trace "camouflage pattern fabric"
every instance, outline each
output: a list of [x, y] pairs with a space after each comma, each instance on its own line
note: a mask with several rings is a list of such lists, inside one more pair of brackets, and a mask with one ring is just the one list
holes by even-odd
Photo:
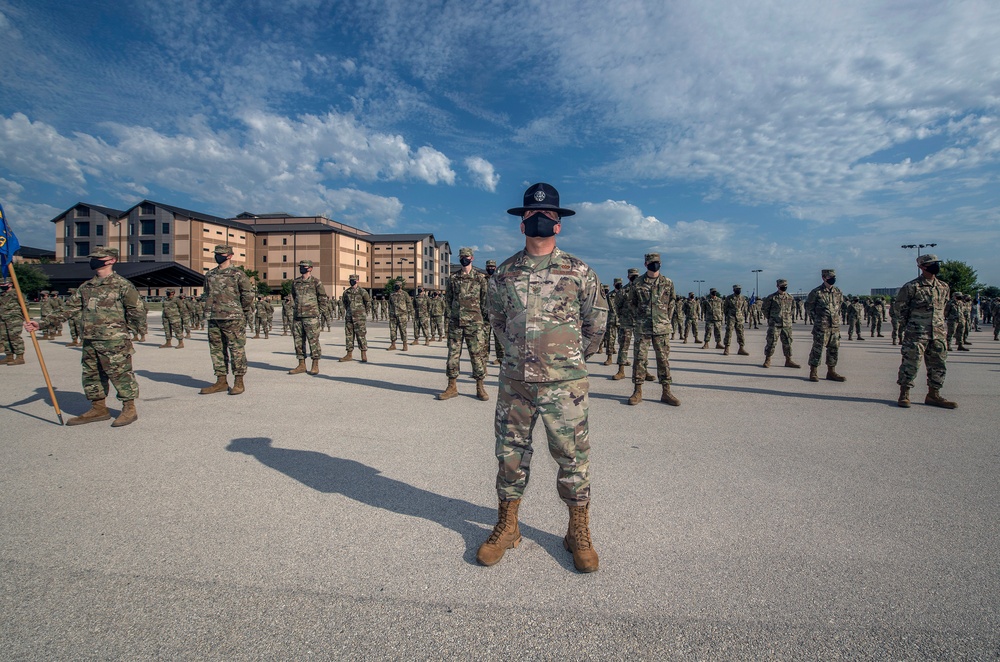
[[256, 303], [256, 311], [255, 334], [259, 335], [261, 331], [269, 334], [272, 327], [274, 310], [273, 306], [267, 299], [262, 299]]
[[447, 337], [448, 341], [448, 352], [446, 364], [446, 374], [449, 379], [457, 378], [460, 373], [460, 357], [463, 344], [467, 347], [472, 365], [472, 372], [474, 379], [479, 380], [484, 379], [486, 375], [485, 360], [485, 346], [486, 336], [484, 327], [469, 325], [465, 326], [449, 325]]
[[460, 272], [453, 275], [448, 281], [445, 292], [446, 314], [449, 320], [449, 326], [464, 326], [469, 325], [481, 327], [486, 320], [488, 281], [484, 275], [474, 270], [467, 274]]
[[628, 353], [632, 348], [632, 341], [635, 319], [634, 313], [629, 302], [629, 289], [633, 283], [625, 283], [621, 290], [617, 290], [612, 296], [615, 300], [616, 311], [618, 318], [618, 348], [617, 365], [624, 366], [628, 359]]
[[683, 339], [686, 340], [691, 334], [697, 341], [698, 333], [698, 329], [697, 325], [698, 317], [698, 300], [689, 298], [684, 300], [683, 305], [683, 313], [684, 317], [683, 326]]
[[183, 336], [183, 326], [179, 300], [175, 297], [168, 297], [162, 301], [162, 310], [161, 319], [164, 332], [167, 340], [176, 337], [179, 341]]
[[668, 384], [672, 383], [669, 365], [669, 355], [670, 351], [669, 336], [665, 334], [648, 335], [636, 333], [634, 344], [632, 375], [633, 384], [643, 384], [648, 370], [648, 353], [649, 345], [652, 344], [656, 360], [657, 375], [659, 384]]
[[14, 289], [10, 288], [0, 295], [0, 340], [2, 340], [4, 352], [8, 356], [15, 355], [20, 356], [24, 354], [25, 348], [22, 333], [24, 321], [22, 312]]
[[367, 291], [356, 285], [345, 290], [340, 300], [344, 308], [346, 351], [352, 351], [356, 342], [362, 351], [367, 351], [367, 334], [366, 321], [368, 309], [371, 305], [371, 298]]
[[570, 506], [584, 505], [590, 501], [588, 400], [589, 384], [587, 378], [553, 382], [537, 382], [533, 383], [501, 378], [495, 415], [496, 453], [499, 466], [496, 483], [497, 494], [500, 500], [522, 499], [529, 480], [532, 451], [532, 432], [536, 420], [541, 419], [546, 431], [549, 452], [558, 465], [557, 490], [560, 498]]
[[962, 302], [952, 298], [946, 302], [944, 310], [944, 315], [947, 322], [947, 344], [950, 348], [951, 342], [953, 337], [957, 338], [959, 347], [963, 346], [966, 324]]
[[210, 353], [214, 372], [217, 376], [226, 376], [231, 366], [233, 375], [245, 375], [247, 371], [247, 361], [245, 349], [246, 341], [246, 331], [242, 320], [210, 319], [208, 323], [208, 336]]
[[283, 333], [289, 331], [292, 325], [293, 315], [293, 310], [294, 304], [290, 295], [282, 299], [282, 319]]
[[648, 367], [648, 348], [651, 343], [656, 357], [658, 378], [661, 384], [671, 384], [669, 365], [669, 334], [672, 329], [672, 319], [676, 298], [672, 281], [661, 273], [652, 278], [648, 273], [641, 274], [630, 286], [630, 304], [635, 316], [632, 374], [633, 383], [640, 384], [644, 380]]
[[322, 357], [321, 347], [319, 342], [320, 324], [319, 317], [309, 317], [305, 318], [297, 318], [293, 320], [292, 329], [293, 340], [297, 359], [301, 360], [306, 357], [306, 349], [308, 344], [309, 354], [310, 358], [318, 360]]
[[864, 314], [864, 306], [859, 302], [853, 302], [848, 305], [847, 312], [849, 338], [852, 334], [856, 333], [859, 338], [861, 335], [861, 321]]
[[790, 359], [792, 355], [792, 334], [793, 320], [795, 313], [795, 299], [786, 292], [778, 290], [764, 298], [762, 305], [762, 314], [767, 324], [767, 330], [765, 348], [765, 358], [773, 355], [777, 340], [780, 339], [784, 355]]
[[413, 303], [415, 314], [414, 320], [415, 324], [415, 339], [422, 335], [429, 340], [430, 328], [429, 309], [430, 299], [425, 293], [414, 297]]
[[827, 286], [823, 284], [813, 289], [807, 297], [805, 306], [806, 312], [813, 321], [813, 342], [808, 361], [809, 367], [819, 367], [824, 349], [826, 349], [826, 364], [830, 367], [836, 367], [838, 359], [841, 334], [840, 329], [840, 311], [844, 302], [843, 293], [835, 286]]
[[614, 353], [616, 345], [619, 320], [616, 292], [609, 291], [605, 298], [608, 308], [608, 315], [606, 324], [605, 335], [603, 341], [606, 348], [606, 355], [610, 357]]
[[62, 311], [56, 315], [56, 321], [60, 324], [75, 312], [80, 312], [83, 325], [83, 339], [88, 340], [129, 340], [131, 336], [130, 329], [145, 328], [146, 319], [144, 306], [135, 287], [128, 280], [113, 272], [105, 278], [94, 277], [83, 284], [68, 300]]
[[310, 352], [310, 358], [317, 360], [321, 359], [321, 350], [319, 340], [321, 311], [328, 299], [323, 285], [317, 278], [301, 276], [293, 280], [292, 291], [294, 317], [292, 331], [297, 359], [304, 359], [307, 342]]
[[945, 382], [947, 354], [947, 331], [944, 311], [950, 295], [950, 288], [948, 284], [936, 278], [929, 280], [920, 277], [904, 284], [897, 295], [896, 303], [903, 335], [901, 343], [902, 358], [896, 382], [899, 386], [912, 387], [922, 359], [926, 366], [928, 387], [940, 390]]
[[744, 320], [748, 313], [749, 304], [747, 298], [741, 294], [738, 295], [734, 293], [725, 297], [723, 301], [723, 310], [725, 318], [726, 329], [723, 343], [725, 347], [729, 347], [734, 329], [738, 345], [742, 346], [745, 344], [744, 329]]
[[891, 338], [894, 343], [898, 340], [902, 340], [902, 335], [899, 322], [899, 317], [897, 304], [895, 300], [892, 300], [889, 305], [889, 317], [891, 325]]
[[88, 400], [103, 400], [109, 395], [109, 383], [114, 386], [119, 400], [123, 402], [134, 400], [139, 396], [139, 388], [133, 371], [131, 357], [133, 350], [131, 339], [98, 340], [84, 340], [82, 351], [82, 382], [84, 393]]
[[431, 337], [443, 337], [445, 327], [444, 322], [446, 307], [443, 297], [437, 296], [431, 299], [430, 307], [431, 333]]
[[713, 332], [716, 343], [721, 343], [722, 339], [721, 327], [724, 320], [722, 302], [718, 297], [708, 297], [704, 302], [703, 306], [704, 322], [704, 341], [708, 343]]
[[206, 301], [205, 305], [208, 318], [214, 320], [238, 320], [243, 321], [251, 316], [255, 306], [253, 286], [249, 278], [243, 270], [236, 267], [230, 267], [223, 269], [216, 267], [206, 273], [205, 289]]
[[397, 338], [397, 332], [400, 338], [408, 338], [406, 325], [409, 320], [409, 312], [410, 298], [403, 290], [397, 289], [390, 294], [388, 305], [389, 305], [390, 339], [391, 343], [395, 343]]

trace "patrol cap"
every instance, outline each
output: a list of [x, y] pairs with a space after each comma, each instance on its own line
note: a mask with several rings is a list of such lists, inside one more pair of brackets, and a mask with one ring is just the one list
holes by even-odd
[[915, 259], [919, 266], [923, 266], [931, 263], [940, 262], [940, 259], [934, 254], [924, 254]]
[[640, 271], [636, 268], [629, 268], [627, 272], [627, 276], [638, 275]]
[[311, 260], [301, 260], [298, 264], [298, 266], [303, 267], [313, 267], [313, 264]]
[[734, 284], [732, 287], [733, 290], [740, 289], [742, 289], [741, 285], [739, 284]]
[[232, 247], [228, 245], [216, 245], [214, 251], [215, 254], [230, 255], [234, 254], [234, 251]]
[[356, 274], [353, 274], [349, 275], [349, 280], [361, 281], [358, 275]]
[[780, 278], [782, 279], [776, 279], [776, 284], [779, 288], [783, 285], [788, 285], [788, 283], [787, 279]]
[[521, 216], [526, 212], [536, 210], [547, 210], [556, 211], [560, 217], [565, 217], [575, 215], [575, 211], [559, 207], [559, 193], [554, 187], [546, 183], [536, 183], [527, 188], [523, 197], [523, 206], [508, 209], [507, 213], [512, 215]]
[[491, 259], [486, 261], [485, 266], [488, 267], [492, 266], [495, 267], [496, 265], [496, 261]]
[[823, 269], [821, 273], [823, 278], [825, 278], [831, 276], [836, 276], [836, 272], [835, 269]]
[[615, 277], [613, 280], [613, 284], [620, 284], [623, 282], [622, 278], [618, 277]]
[[962, 292], [958, 291], [953, 292], [953, 296], [957, 297], [961, 297], [963, 295]]
[[648, 263], [656, 261], [661, 261], [660, 254], [658, 253], [646, 253], [644, 259], [644, 263], [648, 264]]
[[716, 294], [718, 294], [718, 292], [716, 288], [710, 288], [709, 295]]
[[42, 290], [38, 293], [43, 296], [47, 296], [50, 294], [48, 290]]
[[119, 252], [117, 249], [109, 247], [99, 246], [94, 249], [88, 256], [90, 258], [106, 258], [111, 257], [117, 259], [119, 256]]
[[172, 289], [167, 289], [166, 292], [166, 294], [174, 294], [176, 290]]
[[466, 256], [471, 257], [473, 256], [473, 252], [472, 248], [468, 247], [461, 247], [459, 251], [459, 256], [461, 257]]

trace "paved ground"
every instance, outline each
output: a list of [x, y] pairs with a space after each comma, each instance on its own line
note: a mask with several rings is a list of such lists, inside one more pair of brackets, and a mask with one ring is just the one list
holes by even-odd
[[[444, 403], [432, 397], [445, 386], [443, 344], [389, 354], [385, 323], [370, 323], [371, 364], [323, 362], [320, 377], [284, 374], [295, 363], [289, 336], [249, 342], [247, 394], [199, 396], [196, 389], [213, 381], [204, 332], [197, 332], [184, 350], [157, 349], [159, 321], [151, 315], [151, 334], [134, 359], [141, 388], [138, 423], [118, 430], [103, 423], [68, 429], [56, 425], [32, 351], [27, 367], [0, 367], [0, 650], [4, 659], [130, 658], [466, 658], [745, 659], [983, 659], [1000, 657], [1000, 399], [1000, 346], [986, 333], [973, 334], [973, 352], [951, 355], [945, 394], [961, 403], [955, 412], [925, 407], [919, 386], [911, 410], [896, 408], [898, 353], [887, 338], [848, 343], [842, 348], [843, 384], [806, 382], [807, 369], [760, 368], [764, 331], [749, 331], [750, 357], [722, 357], [720, 352], [674, 343], [672, 363], [680, 409], [659, 404], [653, 387], [638, 408], [624, 405], [632, 385], [607, 379], [614, 368], [592, 363], [593, 531], [602, 569], [580, 576], [561, 545], [567, 514], [554, 492], [555, 465], [541, 445], [522, 513], [523, 544], [491, 569], [475, 565], [475, 550], [495, 521], [493, 404], [476, 401], [471, 378], [460, 379], [461, 397]], [[66, 417], [86, 410], [79, 383], [79, 351], [65, 347], [68, 335], [43, 347]], [[343, 327], [322, 337], [329, 358], [343, 353]], [[806, 327], [797, 324], [795, 351], [803, 365], [809, 347]], [[496, 394], [496, 368], [492, 368], [487, 390]]]

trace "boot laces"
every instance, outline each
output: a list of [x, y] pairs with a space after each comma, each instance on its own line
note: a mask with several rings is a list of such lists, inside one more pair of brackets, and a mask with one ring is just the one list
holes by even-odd
[[588, 524], [588, 515], [585, 508], [578, 508], [573, 510], [571, 517], [571, 523], [572, 533], [576, 548], [579, 550], [591, 549], [592, 543]]
[[508, 526], [508, 520], [509, 502], [504, 501], [499, 507], [498, 520], [486, 544], [496, 544], [498, 540], [502, 537], [507, 530]]

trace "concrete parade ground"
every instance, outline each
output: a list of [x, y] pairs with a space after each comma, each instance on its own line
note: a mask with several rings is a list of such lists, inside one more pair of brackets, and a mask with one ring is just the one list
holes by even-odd
[[[764, 330], [747, 330], [749, 358], [672, 341], [671, 364], [678, 409], [658, 402], [659, 385], [647, 382], [643, 404], [629, 407], [630, 380], [612, 381], [603, 355], [591, 358], [591, 528], [601, 570], [579, 575], [562, 544], [568, 513], [555, 492], [555, 468], [538, 425], [531, 483], [520, 509], [523, 542], [492, 568], [478, 566], [474, 555], [496, 521], [494, 418], [498, 368], [488, 365], [490, 402], [478, 402], [466, 354], [456, 400], [434, 400], [446, 384], [444, 342], [389, 353], [386, 322], [369, 322], [370, 363], [337, 363], [344, 350], [343, 322], [322, 335], [321, 375], [286, 375], [296, 363], [290, 336], [248, 341], [246, 394], [198, 395], [213, 379], [205, 331], [195, 331], [184, 349], [163, 349], [159, 314], [149, 314], [150, 332], [133, 359], [140, 386], [137, 423], [113, 430], [110, 421], [76, 427], [59, 427], [29, 338], [25, 366], [0, 367], [0, 657], [22, 659], [766, 659], [998, 659], [1000, 650], [1000, 349], [990, 330], [971, 333], [972, 352], [950, 352], [944, 396], [960, 403], [953, 412], [926, 406], [923, 368], [908, 410], [896, 407], [899, 352], [888, 337], [849, 342], [844, 331], [839, 369], [848, 381], [808, 383], [809, 327], [796, 323], [794, 352], [802, 370], [783, 368], [780, 347], [770, 369], [762, 369]], [[68, 328], [56, 342], [40, 341], [65, 419], [87, 410], [80, 383], [80, 349], [70, 348]]]

